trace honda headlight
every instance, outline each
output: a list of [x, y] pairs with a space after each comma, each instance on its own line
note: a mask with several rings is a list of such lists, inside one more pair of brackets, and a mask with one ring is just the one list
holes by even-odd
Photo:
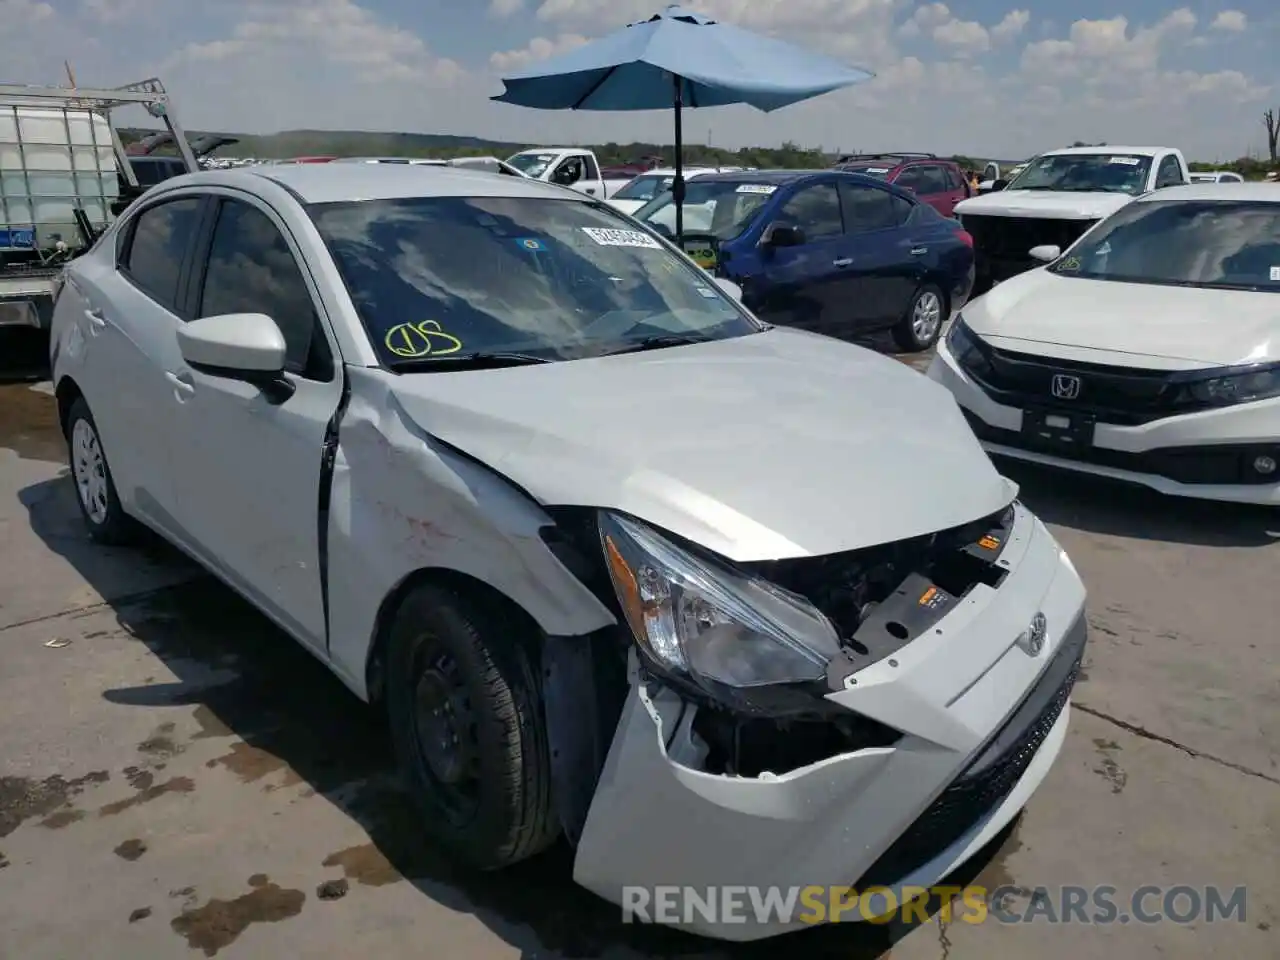
[[990, 366], [985, 354], [979, 345], [977, 337], [964, 322], [963, 316], [958, 316], [949, 329], [945, 340], [947, 348], [961, 369], [980, 379], [989, 372]]
[[622, 609], [644, 658], [660, 671], [692, 682], [711, 693], [814, 681], [824, 678], [827, 664], [841, 652], [838, 634], [828, 619], [804, 599], [760, 579], [690, 554], [640, 522], [604, 511], [599, 516], [599, 530], [606, 563]]
[[1186, 388], [1191, 397], [1200, 404], [1216, 406], [1226, 406], [1269, 398], [1280, 395], [1280, 366], [1270, 366], [1248, 371], [1243, 371], [1196, 381], [1187, 384]]

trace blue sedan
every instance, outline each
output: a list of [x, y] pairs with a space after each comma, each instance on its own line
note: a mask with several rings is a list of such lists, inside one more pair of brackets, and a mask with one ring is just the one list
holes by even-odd
[[[900, 348], [920, 352], [934, 344], [946, 318], [968, 298], [974, 282], [973, 240], [956, 220], [945, 218], [908, 191], [871, 177], [838, 171], [755, 171], [701, 176], [687, 183], [683, 215], [683, 247], [702, 267], [741, 286], [744, 303], [765, 320], [850, 340], [875, 331], [890, 330]], [[669, 236], [675, 231], [675, 205], [669, 191], [636, 212], [635, 217]]]

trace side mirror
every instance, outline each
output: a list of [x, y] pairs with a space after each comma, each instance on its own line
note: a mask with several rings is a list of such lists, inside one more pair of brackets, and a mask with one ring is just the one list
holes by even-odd
[[761, 240], [762, 245], [769, 248], [778, 248], [802, 246], [805, 242], [805, 236], [803, 231], [799, 226], [785, 223], [774, 223], [766, 228]]
[[1005, 190], [1009, 184], [1009, 179], [1000, 178], [993, 181], [990, 188], [991, 192], [996, 192]]
[[294, 393], [295, 385], [285, 377], [286, 343], [278, 325], [266, 314], [240, 313], [213, 316], [194, 320], [180, 327], [177, 335], [180, 353], [190, 367], [207, 375], [246, 382], [261, 387], [273, 404], [282, 402]]
[[743, 291], [739, 285], [727, 279], [718, 277], [715, 280], [716, 285], [725, 293], [739, 303], [742, 301]]
[[1059, 245], [1050, 244], [1034, 246], [1028, 252], [1029, 256], [1041, 262], [1048, 263], [1055, 261], [1060, 257], [1062, 252]]

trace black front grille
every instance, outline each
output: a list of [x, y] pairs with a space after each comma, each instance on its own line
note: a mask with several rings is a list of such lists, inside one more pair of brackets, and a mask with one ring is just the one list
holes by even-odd
[[[978, 348], [980, 358], [965, 363], [965, 370], [996, 402], [1020, 408], [1031, 406], [1070, 414], [1091, 416], [1098, 422], [1121, 425], [1138, 425], [1195, 409], [1176, 377], [1165, 371], [1118, 367], [1053, 359], [997, 349], [981, 342]], [[1069, 400], [1054, 397], [1054, 377], [1066, 375], [1079, 381], [1075, 396]]]
[[1025, 773], [1067, 703], [1080, 670], [1087, 637], [1086, 621], [1081, 615], [1036, 686], [1000, 730], [969, 765], [863, 875], [854, 886], [858, 889], [896, 884], [955, 844], [1010, 793]]
[[1151, 476], [1158, 476], [1183, 484], [1237, 485], [1241, 484], [1262, 485], [1280, 482], [1277, 472], [1261, 473], [1254, 467], [1260, 458], [1280, 461], [1280, 444], [1220, 444], [1154, 449], [1141, 452], [1122, 451], [1087, 445], [1046, 447], [1025, 433], [993, 427], [969, 411], [962, 409], [973, 431], [980, 440], [1014, 449], [1048, 454], [1065, 459]]
[[1028, 254], [1032, 247], [1048, 244], [1057, 245], [1064, 250], [1096, 223], [1096, 219], [1082, 220], [961, 214], [962, 227], [973, 236], [979, 273], [993, 280], [1003, 280], [1040, 264]]

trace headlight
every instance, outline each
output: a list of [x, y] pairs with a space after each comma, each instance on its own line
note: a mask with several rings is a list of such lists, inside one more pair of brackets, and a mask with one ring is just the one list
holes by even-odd
[[989, 370], [989, 364], [985, 354], [979, 345], [977, 337], [968, 327], [961, 314], [952, 324], [946, 338], [946, 346], [960, 368], [981, 380]]
[[1186, 385], [1186, 390], [1192, 399], [1201, 404], [1216, 406], [1225, 406], [1259, 400], [1280, 395], [1280, 367], [1268, 367], [1252, 371], [1236, 373], [1192, 382]]
[[824, 678], [827, 664], [841, 652], [838, 634], [828, 619], [808, 602], [763, 580], [693, 556], [643, 524], [612, 513], [599, 514], [599, 531], [606, 562], [625, 617], [645, 658], [662, 672], [686, 679], [715, 695], [721, 686], [741, 690], [768, 685], [810, 682]]

